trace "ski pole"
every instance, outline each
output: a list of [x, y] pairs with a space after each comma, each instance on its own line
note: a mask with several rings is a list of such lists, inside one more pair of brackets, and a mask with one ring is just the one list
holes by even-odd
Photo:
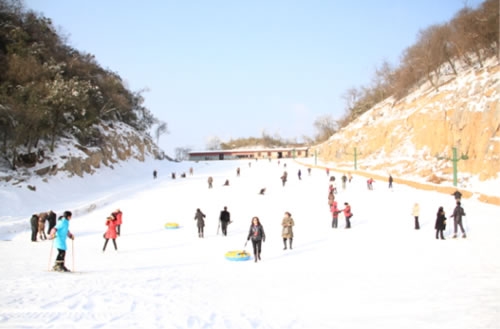
[[50, 265], [52, 257], [53, 249], [54, 242], [52, 241], [51, 240], [51, 245], [49, 257], [48, 264], [48, 271], [50, 271]]
[[74, 239], [72, 239], [72, 270], [74, 273], [74, 267], [75, 269], [74, 262], [75, 264], [74, 251]]

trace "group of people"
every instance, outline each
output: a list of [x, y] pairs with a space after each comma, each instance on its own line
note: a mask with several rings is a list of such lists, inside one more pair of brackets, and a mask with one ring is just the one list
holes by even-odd
[[[55, 227], [57, 215], [51, 210], [50, 211], [37, 214], [33, 214], [30, 219], [31, 233], [31, 242], [38, 242], [37, 237], [41, 240], [46, 240], [48, 233], [50, 236], [50, 231]], [[45, 228], [47, 222], [48, 224], [47, 233], [45, 233]]]
[[[251, 240], [253, 248], [254, 261], [257, 262], [261, 259], [262, 242], [265, 242], [266, 237], [263, 226], [260, 222], [259, 218], [255, 215], [252, 219], [247, 238], [247, 242]], [[281, 224], [282, 226], [282, 235], [284, 246], [284, 250], [288, 249], [292, 249], [293, 235], [293, 227], [295, 224], [290, 212], [285, 212], [285, 214]], [[232, 223], [230, 213], [225, 205], [223, 209], [220, 213], [219, 222], [223, 236], [227, 236], [227, 228], [230, 223]], [[197, 207], [194, 218], [197, 223], [198, 233], [198, 238], [204, 238], [204, 233], [205, 219], [206, 215]]]
[[[456, 205], [450, 217], [453, 218], [453, 233], [452, 237], [453, 239], [457, 238], [458, 229], [459, 227], [462, 234], [462, 239], [467, 237], [465, 230], [463, 226], [463, 217], [466, 216], [464, 209], [461, 204], [461, 200], [456, 200]], [[446, 222], [447, 218], [444, 210], [442, 206], [438, 210], [436, 216], [435, 226], [436, 234], [436, 239], [440, 239], [444, 240], [444, 232], [446, 229]]]
[[[52, 247], [57, 248], [57, 253], [55, 263], [52, 269], [55, 271], [64, 272], [71, 272], [65, 265], [65, 259], [67, 248], [67, 238], [74, 240], [74, 236], [69, 229], [69, 223], [72, 218], [72, 211], [66, 211], [56, 220], [56, 214], [52, 211], [48, 212], [39, 214], [34, 214], [30, 219], [32, 227], [32, 241], [36, 241], [36, 233], [38, 233], [38, 229], [44, 225], [43, 221], [48, 221], [49, 225], [48, 229], [49, 239], [54, 241]], [[103, 236], [105, 240], [103, 251], [105, 251], [109, 239], [112, 239], [116, 251], [117, 249], [116, 238], [120, 236], [120, 232], [122, 221], [122, 211], [118, 209], [108, 216], [105, 223], [108, 227]], [[33, 230], [36, 224], [37, 231]], [[42, 221], [43, 225], [38, 224]]]

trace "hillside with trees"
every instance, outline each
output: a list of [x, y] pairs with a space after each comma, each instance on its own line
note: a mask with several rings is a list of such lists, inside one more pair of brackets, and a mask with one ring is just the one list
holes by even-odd
[[[381, 63], [375, 71], [370, 85], [350, 88], [344, 92], [343, 96], [346, 106], [344, 116], [337, 121], [337, 129], [344, 127], [380, 102], [392, 96], [397, 101], [419, 88], [424, 83], [428, 82], [435, 91], [439, 91], [440, 82], [444, 77], [458, 74], [458, 66], [459, 62], [463, 68], [484, 67], [485, 59], [495, 55], [500, 61], [499, 30], [499, 0], [485, 0], [476, 10], [465, 5], [448, 23], [432, 25], [420, 31], [414, 44], [403, 51], [398, 65], [392, 65], [387, 62]], [[320, 142], [329, 138], [320, 133]]]
[[49, 18], [44, 17], [24, 8], [20, 0], [0, 0], [0, 154], [4, 164], [8, 163], [9, 169], [15, 169], [19, 166], [30, 166], [36, 161], [37, 155], [53, 152], [58, 140], [65, 137], [75, 138], [82, 147], [100, 147], [106, 142], [100, 126], [112, 127], [114, 123], [125, 124], [140, 134], [145, 134], [158, 121], [143, 104], [142, 91], [130, 91], [117, 73], [101, 67], [92, 54], [84, 53], [69, 46], [63, 36], [59, 35]]

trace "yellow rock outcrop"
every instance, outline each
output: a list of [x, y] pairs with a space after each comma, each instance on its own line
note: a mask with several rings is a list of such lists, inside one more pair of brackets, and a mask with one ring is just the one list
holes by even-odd
[[457, 75], [444, 78], [438, 90], [433, 89], [429, 84], [424, 84], [416, 91], [397, 102], [392, 99], [379, 103], [332, 137], [326, 142], [315, 148], [319, 159], [334, 164], [340, 168], [354, 168], [354, 152], [357, 156], [357, 170], [376, 173], [386, 177], [390, 173], [395, 177], [405, 178], [418, 177], [434, 184], [452, 184], [453, 178], [452, 149], [456, 148], [459, 157], [464, 156], [458, 163], [459, 181], [462, 187], [467, 187], [467, 181], [473, 177], [481, 181], [497, 178], [500, 168], [500, 66], [496, 58], [492, 58], [483, 69], [469, 69]]

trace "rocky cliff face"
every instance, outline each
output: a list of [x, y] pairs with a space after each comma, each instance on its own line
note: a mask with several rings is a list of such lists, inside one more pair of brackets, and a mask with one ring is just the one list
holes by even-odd
[[20, 164], [17, 169], [4, 172], [0, 175], [0, 180], [14, 185], [28, 180], [34, 175], [42, 176], [46, 179], [60, 172], [70, 177], [76, 175], [81, 177], [87, 174], [92, 174], [103, 166], [111, 167], [118, 162], [133, 159], [143, 161], [148, 157], [161, 159], [166, 157], [148, 135], [140, 134], [128, 126], [122, 123], [109, 124], [103, 123], [95, 127], [97, 137], [94, 147], [85, 147], [81, 145], [73, 138], [60, 139], [56, 144], [56, 149], [54, 153], [40, 152], [28, 154], [33, 155], [25, 158], [34, 158], [32, 162]]
[[357, 156], [357, 169], [402, 177], [417, 176], [433, 183], [452, 182], [453, 172], [452, 152], [455, 147], [459, 157], [467, 158], [458, 161], [459, 180], [463, 186], [467, 186], [467, 180], [474, 176], [484, 180], [497, 177], [500, 169], [500, 66], [496, 58], [492, 58], [484, 68], [464, 70], [457, 76], [445, 77], [437, 91], [427, 84], [422, 85], [418, 90], [399, 101], [390, 99], [378, 104], [328, 140], [316, 148], [319, 159], [334, 163], [343, 168], [353, 168], [354, 152]]

